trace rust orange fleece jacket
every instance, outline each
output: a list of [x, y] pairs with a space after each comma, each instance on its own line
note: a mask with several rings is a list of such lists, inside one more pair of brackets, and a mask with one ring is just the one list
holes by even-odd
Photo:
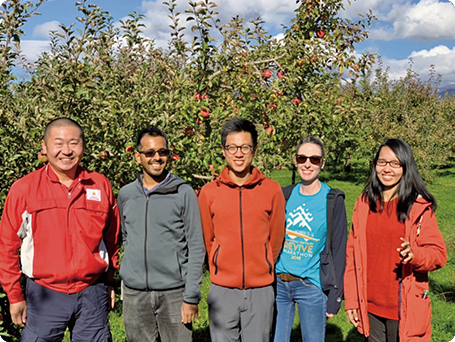
[[257, 168], [252, 167], [252, 176], [240, 187], [232, 181], [226, 167], [218, 178], [203, 187], [199, 195], [199, 200], [205, 243], [208, 255], [211, 282], [220, 286], [243, 289], [267, 286], [274, 282], [274, 266], [281, 250], [285, 232], [285, 201], [280, 185], [264, 176]]

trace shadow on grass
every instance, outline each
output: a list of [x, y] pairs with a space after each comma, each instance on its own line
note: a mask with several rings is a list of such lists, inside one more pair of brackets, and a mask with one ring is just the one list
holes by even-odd
[[365, 337], [358, 332], [356, 328], [353, 327], [347, 334], [345, 342], [364, 342], [366, 341]]
[[[326, 331], [325, 342], [364, 342], [365, 340], [364, 336], [358, 333], [357, 329], [353, 328], [349, 331], [347, 335], [346, 340], [343, 339], [343, 334], [341, 329], [335, 324], [327, 323], [326, 326]], [[290, 342], [301, 342], [302, 340], [300, 328], [298, 325], [297, 327], [292, 329]]]
[[193, 330], [193, 341], [198, 342], [209, 342], [211, 341], [209, 327], [207, 326], [203, 327], [201, 327]]
[[430, 278], [429, 281], [431, 291], [435, 294], [441, 297], [444, 301], [452, 303], [455, 303], [455, 288], [453, 285], [441, 284], [436, 281], [435, 280]]

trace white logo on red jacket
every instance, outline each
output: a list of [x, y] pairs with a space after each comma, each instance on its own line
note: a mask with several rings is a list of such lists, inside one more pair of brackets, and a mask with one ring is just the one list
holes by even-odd
[[98, 201], [100, 202], [101, 200], [101, 191], [97, 189], [87, 189], [87, 200]]

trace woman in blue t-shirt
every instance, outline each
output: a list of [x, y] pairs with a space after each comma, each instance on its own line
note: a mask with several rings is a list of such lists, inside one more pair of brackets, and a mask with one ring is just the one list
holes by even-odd
[[[343, 278], [345, 263], [347, 228], [347, 223], [343, 192], [337, 189], [331, 190], [329, 186], [319, 180], [319, 174], [325, 164], [325, 152], [323, 144], [319, 139], [311, 136], [300, 140], [294, 160], [301, 179], [300, 183], [283, 189], [287, 201], [286, 206], [286, 235], [284, 245], [276, 265], [277, 281], [277, 316], [274, 342], [289, 341], [295, 314], [295, 304], [297, 304], [303, 341], [316, 342], [323, 342], [325, 338], [326, 317], [333, 317], [339, 310], [343, 294]], [[328, 212], [328, 197], [333, 198], [333, 212]], [[328, 227], [328, 217], [333, 220], [332, 228]]]

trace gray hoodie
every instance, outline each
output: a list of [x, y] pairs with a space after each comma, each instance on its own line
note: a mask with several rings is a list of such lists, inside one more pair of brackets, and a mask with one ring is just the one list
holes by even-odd
[[124, 246], [124, 254], [120, 269], [120, 275], [125, 285], [130, 288], [143, 291], [158, 290], [166, 290], [184, 287], [184, 302], [191, 304], [198, 304], [200, 297], [200, 291], [205, 253], [199, 208], [195, 191], [182, 179], [172, 174], [146, 197], [143, 188], [142, 181], [143, 175], [139, 176], [137, 180], [123, 187], [120, 191], [118, 197], [118, 202], [121, 218], [122, 241]]

